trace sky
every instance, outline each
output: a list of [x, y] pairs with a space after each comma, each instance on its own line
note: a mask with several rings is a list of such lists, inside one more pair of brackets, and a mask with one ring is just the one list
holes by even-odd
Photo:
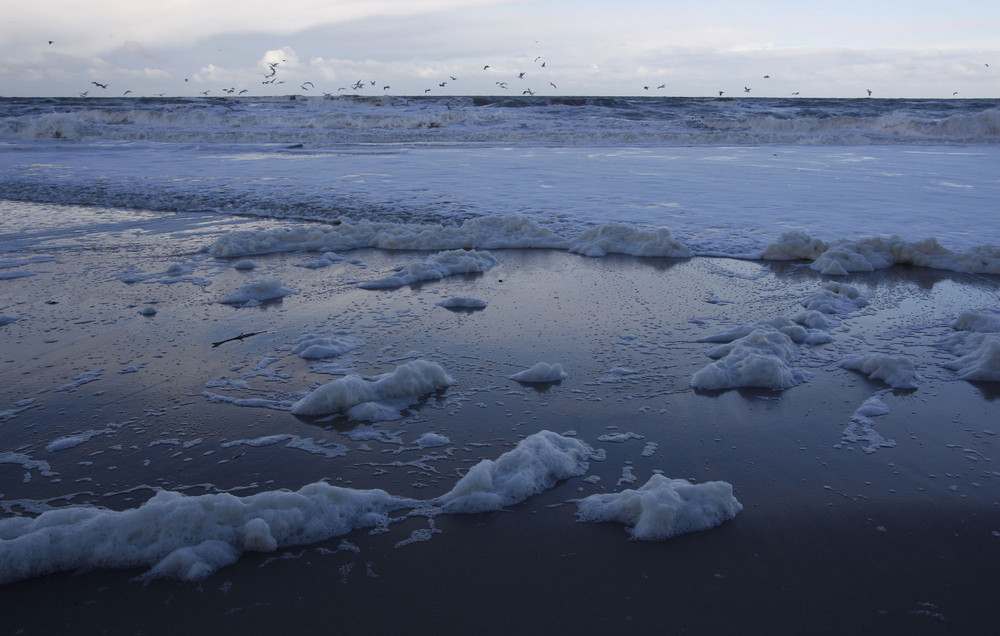
[[963, 0], [774, 1], [616, 0], [161, 0], [35, 0], [6, 7], [0, 28], [0, 96], [86, 96], [356, 94], [381, 95], [489, 95], [502, 94], [712, 96], [786, 97], [861, 97], [906, 98], [1000, 98], [1000, 2]]

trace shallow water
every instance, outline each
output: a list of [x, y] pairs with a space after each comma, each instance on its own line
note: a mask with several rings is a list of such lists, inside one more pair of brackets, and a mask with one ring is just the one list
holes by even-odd
[[[870, 297], [870, 305], [841, 317], [830, 344], [801, 347], [795, 364], [813, 376], [790, 390], [693, 391], [690, 376], [711, 362], [702, 338], [734, 325], [796, 314], [803, 299], [830, 280], [797, 263], [701, 258], [687, 260], [610, 256], [596, 260], [551, 250], [498, 250], [499, 265], [482, 274], [458, 276], [393, 290], [362, 290], [357, 285], [425, 253], [358, 250], [342, 253], [348, 260], [320, 269], [297, 267], [317, 255], [291, 252], [253, 257], [259, 268], [246, 273], [198, 252], [222, 232], [242, 227], [268, 228], [277, 221], [109, 211], [6, 207], [7, 225], [21, 214], [80, 220], [33, 229], [3, 258], [34, 274], [0, 281], [0, 311], [20, 318], [1, 327], [4, 346], [0, 369], [1, 450], [48, 462], [52, 475], [18, 463], [0, 463], [0, 504], [5, 516], [31, 514], [70, 503], [131, 509], [162, 487], [193, 494], [295, 489], [317, 480], [426, 499], [448, 492], [467, 467], [510, 449], [519, 439], [543, 429], [569, 433], [607, 453], [587, 472], [597, 483], [576, 478], [499, 513], [401, 519], [380, 535], [361, 530], [317, 544], [252, 554], [197, 583], [129, 581], [141, 570], [56, 574], [3, 586], [6, 624], [29, 635], [101, 624], [113, 632], [156, 633], [210, 629], [230, 633], [264, 625], [287, 625], [306, 633], [400, 631], [408, 626], [482, 632], [675, 628], [696, 633], [732, 632], [753, 623], [775, 633], [982, 633], [999, 618], [988, 598], [995, 568], [1000, 484], [994, 464], [996, 384], [963, 382], [941, 365], [955, 356], [936, 347], [958, 310], [1000, 306], [997, 278], [900, 267], [844, 279]], [[340, 372], [383, 373], [412, 358], [429, 359], [445, 367], [456, 383], [404, 412], [404, 419], [368, 425], [340, 417], [299, 419], [282, 410], [214, 402], [206, 394], [282, 401], [337, 376], [313, 371], [286, 347], [305, 332], [355, 335], [364, 345], [331, 361]], [[745, 509], [734, 519], [710, 530], [653, 543], [630, 541], [620, 524], [577, 524], [572, 499], [642, 485], [655, 470], [674, 478], [729, 481]], [[916, 390], [894, 390], [838, 365], [843, 357], [861, 352], [902, 354], [914, 361], [924, 380]], [[896, 446], [875, 448], [845, 439], [851, 415], [876, 393], [892, 409], [873, 428]], [[249, 278], [277, 277], [298, 293], [255, 307], [235, 307], [218, 302]], [[560, 383], [531, 386], [506, 378], [539, 360], [561, 363], [570, 375]], [[347, 450], [331, 458], [285, 445], [231, 444], [281, 433]], [[450, 311], [435, 304], [451, 296], [474, 296], [488, 302], [482, 311]], [[446, 447], [416, 449], [411, 443], [426, 431], [448, 436]], [[45, 450], [55, 440], [88, 431], [101, 431], [65, 450]], [[205, 387], [220, 378], [247, 379], [249, 389]], [[254, 330], [264, 333], [215, 347], [211, 343]], [[599, 440], [613, 432], [634, 434], [624, 443]], [[430, 538], [397, 547], [419, 529]], [[94, 380], [60, 390], [99, 369]]]

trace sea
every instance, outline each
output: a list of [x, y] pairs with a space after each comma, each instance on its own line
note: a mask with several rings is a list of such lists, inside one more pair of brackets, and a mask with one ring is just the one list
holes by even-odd
[[771, 633], [990, 633], [1000, 616], [991, 600], [1000, 536], [996, 403], [1000, 393], [1000, 99], [884, 99], [290, 95], [278, 97], [1, 98], [0, 125], [0, 600], [11, 633], [176, 633], [177, 628], [235, 633], [262, 626], [315, 633], [632, 631], [731, 634], [757, 624]]

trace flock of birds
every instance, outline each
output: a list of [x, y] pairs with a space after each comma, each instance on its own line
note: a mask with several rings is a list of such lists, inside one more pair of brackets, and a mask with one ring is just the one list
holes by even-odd
[[[263, 75], [262, 85], [273, 85], [284, 84], [285, 80], [278, 78], [279, 65], [286, 60], [282, 60], [278, 62], [267, 62], [268, 72]], [[350, 90], [358, 91], [377, 86], [377, 80], [359, 80], [348, 86], [343, 86], [336, 89], [337, 93]], [[222, 88], [223, 93], [230, 95], [240, 95], [249, 94], [249, 90], [245, 88], [237, 91], [235, 87]], [[458, 81], [457, 76], [449, 75], [449, 80], [441, 81], [437, 84], [438, 88], [444, 88], [451, 82]], [[300, 85], [300, 89], [307, 92], [315, 89], [315, 84], [309, 80]], [[547, 64], [543, 56], [537, 56], [532, 63], [546, 69]], [[510, 90], [509, 81], [497, 80], [495, 85], [504, 90]], [[93, 86], [104, 90], [108, 89], [109, 84], [92, 81]], [[520, 94], [524, 96], [533, 96], [537, 92], [527, 87]], [[516, 80], [525, 80], [526, 70], [517, 74]], [[751, 94], [752, 88], [748, 86], [743, 86], [743, 95]], [[666, 84], [657, 85], [654, 90], [662, 90], [666, 88]], [[383, 92], [391, 90], [391, 85], [385, 85], [381, 88]], [[90, 89], [80, 93], [80, 97], [88, 97]], [[211, 94], [210, 90], [200, 91], [202, 96], [207, 96]], [[423, 93], [427, 94], [433, 91], [433, 87], [425, 88]], [[866, 89], [867, 97], [872, 97], [873, 93], [872, 89]], [[557, 90], [557, 85], [549, 80], [548, 85]], [[725, 91], [719, 89], [718, 96], [725, 97]], [[490, 71], [490, 65], [484, 65], [482, 71]], [[123, 97], [131, 94], [132, 90], [125, 90]], [[323, 96], [332, 97], [333, 93], [324, 92]], [[644, 85], [643, 90], [647, 91], [651, 90], [649, 85]], [[801, 92], [795, 91], [790, 96], [799, 96]], [[763, 79], [770, 79], [770, 75], [763, 75]], [[957, 90], [951, 96], [958, 96]], [[989, 63], [984, 63], [985, 67], [989, 68]], [[165, 95], [161, 93], [155, 96], [161, 97]], [[54, 44], [50, 39], [49, 44]], [[186, 77], [185, 82], [189, 81]]]

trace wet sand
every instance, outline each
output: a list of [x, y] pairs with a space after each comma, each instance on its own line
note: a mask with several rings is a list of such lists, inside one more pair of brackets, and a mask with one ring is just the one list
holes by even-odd
[[[2, 256], [35, 275], [0, 280], [0, 313], [20, 318], [0, 328], [0, 449], [48, 462], [54, 477], [20, 464], [0, 464], [1, 514], [30, 514], [69, 503], [122, 509], [137, 506], [159, 488], [244, 495], [318, 481], [427, 499], [448, 491], [465, 469], [484, 458], [496, 458], [525, 436], [544, 429], [574, 435], [608, 455], [589, 470], [597, 484], [576, 477], [501, 513], [402, 519], [381, 535], [358, 531], [325, 542], [244, 557], [198, 583], [132, 581], [142, 570], [55, 574], [5, 585], [0, 600], [6, 631], [23, 634], [290, 631], [321, 633], [638, 631], [642, 633], [992, 633], [1000, 614], [993, 599], [1000, 556], [1000, 471], [995, 462], [997, 384], [958, 381], [942, 364], [953, 356], [934, 347], [958, 310], [1000, 306], [998, 280], [902, 267], [843, 279], [871, 296], [870, 306], [842, 319], [831, 344], [803, 348], [796, 365], [812, 373], [810, 381], [787, 390], [694, 391], [689, 384], [713, 345], [695, 341], [730, 326], [796, 314], [802, 300], [827, 280], [799, 264], [698, 258], [684, 261], [611, 256], [595, 260], [553, 251], [496, 251], [501, 264], [481, 275], [456, 277], [395, 290], [361, 290], [356, 283], [380, 277], [420, 253], [361, 250], [341, 254], [350, 260], [319, 269], [297, 267], [315, 254], [254, 255], [258, 269], [242, 272], [197, 252], [224, 230], [282, 225], [273, 221], [110, 211], [44, 227], [45, 207], [17, 204], [24, 228], [2, 227], [7, 235], [23, 230], [22, 249]], [[371, 439], [351, 439], [368, 426], [339, 418], [302, 419], [283, 411], [211, 401], [205, 394], [283, 399], [338, 376], [315, 373], [287, 348], [298, 336], [340, 330], [358, 337], [364, 345], [331, 361], [364, 374], [383, 373], [414, 357], [438, 361], [456, 383], [404, 413], [404, 419], [374, 425]], [[572, 499], [642, 485], [655, 470], [675, 478], [729, 481], [745, 509], [734, 519], [710, 530], [654, 543], [631, 541], [621, 525], [577, 523]], [[864, 400], [887, 387], [837, 365], [844, 356], [874, 350], [914, 359], [924, 380], [918, 388], [883, 395], [892, 412], [874, 419], [879, 433], [897, 444], [868, 453], [843, 437], [851, 416]], [[277, 276], [297, 293], [259, 307], [235, 307], [218, 302], [248, 279]], [[346, 448], [342, 457], [326, 457], [277, 444], [255, 447], [231, 442], [285, 433]], [[562, 363], [570, 377], [553, 385], [525, 386], [506, 378], [539, 360]], [[450, 311], [434, 304], [451, 296], [473, 296], [488, 301], [482, 311]], [[448, 448], [412, 449], [412, 441], [427, 431], [448, 436]], [[45, 450], [57, 438], [95, 430], [104, 431], [66, 450]], [[212, 380], [243, 377], [250, 389], [205, 388]], [[598, 441], [604, 433], [635, 433], [624, 443]], [[265, 333], [214, 347], [211, 343], [256, 330]], [[95, 380], [68, 389], [76, 377], [99, 370]], [[431, 540], [397, 545], [427, 528]], [[623, 377], [607, 373], [616, 366], [636, 371]], [[618, 484], [628, 466], [637, 481]]]

